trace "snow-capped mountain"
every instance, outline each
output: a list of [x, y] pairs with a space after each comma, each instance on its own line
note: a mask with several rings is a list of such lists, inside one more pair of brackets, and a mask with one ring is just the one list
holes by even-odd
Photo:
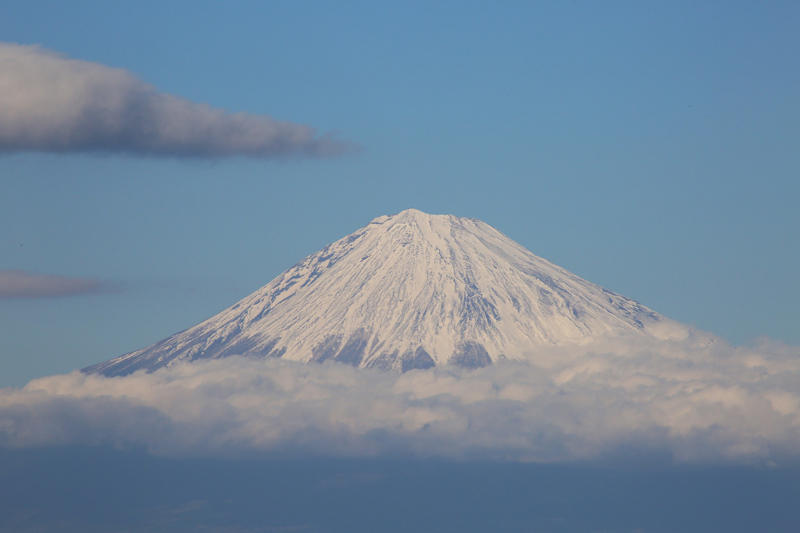
[[392, 216], [380, 216], [364, 227], [309, 256], [255, 292], [211, 318], [153, 345], [84, 369], [110, 376], [123, 375], [142, 369], [152, 371], [175, 363], [240, 354], [305, 362], [336, 361], [356, 366], [399, 370], [422, 369], [445, 364], [479, 368], [501, 359], [530, 360], [541, 345], [583, 344], [608, 336], [639, 335], [661, 338], [685, 337], [689, 329], [627, 298], [589, 282], [537, 256], [482, 221], [448, 215], [430, 215], [411, 208]]

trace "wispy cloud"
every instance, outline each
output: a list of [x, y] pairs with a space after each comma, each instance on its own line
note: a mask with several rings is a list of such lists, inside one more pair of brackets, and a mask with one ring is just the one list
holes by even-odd
[[245, 452], [301, 452], [341, 456], [405, 455], [454, 458], [493, 458], [550, 462], [600, 459], [634, 452], [684, 462], [736, 462], [770, 464], [800, 458], [800, 349], [766, 343], [754, 348], [735, 348], [719, 343], [686, 342], [631, 346], [611, 345], [543, 353], [540, 366], [505, 363], [473, 371], [444, 368], [395, 374], [357, 369], [337, 364], [305, 365], [277, 360], [254, 360], [241, 357], [179, 365], [150, 374], [138, 373], [120, 379], [75, 373], [34, 380], [22, 389], [0, 389], [0, 446], [36, 446], [44, 444], [107, 444], [144, 446], [156, 453], [172, 455], [198, 454], [227, 455]]
[[101, 292], [108, 290], [107, 284], [97, 280], [40, 274], [19, 270], [0, 270], [0, 299], [21, 298], [40, 298], [61, 297], [81, 294]]
[[351, 150], [353, 146], [330, 135], [319, 135], [309, 126], [276, 120], [268, 116], [228, 112], [162, 92], [126, 71], [91, 62], [68, 58], [38, 46], [0, 43], [0, 152], [38, 151], [53, 152], [109, 152], [161, 156], [198, 157], [248, 156], [257, 157], [306, 156], [332, 156]]

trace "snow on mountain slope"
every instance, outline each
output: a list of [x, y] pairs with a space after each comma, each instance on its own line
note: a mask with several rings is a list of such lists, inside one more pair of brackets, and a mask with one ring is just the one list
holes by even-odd
[[448, 215], [430, 215], [411, 208], [392, 216], [384, 216], [308, 257], [241, 301], [203, 322], [151, 346], [84, 369], [111, 376], [123, 375], [142, 369], [150, 371], [179, 362], [241, 354], [314, 362], [333, 360], [352, 365], [405, 371], [445, 364], [479, 368], [501, 359], [534, 360], [537, 345], [585, 344], [597, 339], [626, 335], [642, 335], [659, 338], [681, 338], [689, 335], [689, 328], [664, 317], [630, 299], [597, 286], [537, 256], [482, 221]]

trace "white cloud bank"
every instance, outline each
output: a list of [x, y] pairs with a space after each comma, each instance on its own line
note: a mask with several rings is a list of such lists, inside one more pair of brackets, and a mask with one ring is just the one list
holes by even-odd
[[0, 389], [0, 446], [15, 447], [76, 444], [110, 444], [118, 446], [144, 446], [153, 453], [169, 455], [231, 455], [254, 452], [322, 453], [327, 455], [362, 456], [406, 455], [453, 458], [494, 458], [546, 462], [602, 459], [630, 454], [654, 455], [679, 462], [719, 462], [780, 464], [800, 458], [800, 349], [766, 342], [754, 348], [733, 348], [718, 342], [707, 346], [685, 342], [633, 347], [607, 346], [597, 352], [557, 350], [539, 353], [540, 366], [507, 363], [469, 372], [442, 368], [399, 375], [356, 369], [338, 364], [304, 365], [277, 360], [263, 361], [239, 357], [181, 365], [150, 374], [138, 373], [120, 379], [75, 373], [36, 379], [21, 389]]
[[228, 112], [161, 92], [126, 71], [96, 63], [68, 58], [37, 46], [0, 43], [0, 152], [38, 151], [55, 152], [111, 152], [159, 156], [218, 157], [239, 155], [256, 157], [301, 156], [322, 156], [335, 155], [350, 150], [353, 146], [327, 135], [318, 136], [312, 127], [276, 120], [267, 116]]
[[59, 297], [102, 292], [110, 288], [101, 281], [89, 279], [42, 274], [19, 270], [0, 270], [0, 299], [23, 298], [44, 298]]

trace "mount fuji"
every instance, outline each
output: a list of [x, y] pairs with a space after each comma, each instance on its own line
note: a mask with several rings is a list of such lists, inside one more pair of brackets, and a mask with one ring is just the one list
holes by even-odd
[[628, 298], [591, 283], [539, 257], [480, 220], [446, 215], [431, 215], [410, 208], [392, 216], [382, 216], [301, 261], [258, 290], [213, 317], [153, 345], [89, 367], [83, 371], [119, 377], [139, 370], [152, 371], [182, 362], [241, 355], [309, 362], [335, 361], [351, 365], [401, 371], [447, 365], [475, 368], [506, 359], [535, 361], [537, 348], [545, 346], [584, 345], [601, 339], [622, 337], [668, 339], [685, 338], [692, 332], [689, 327], [669, 319]]

